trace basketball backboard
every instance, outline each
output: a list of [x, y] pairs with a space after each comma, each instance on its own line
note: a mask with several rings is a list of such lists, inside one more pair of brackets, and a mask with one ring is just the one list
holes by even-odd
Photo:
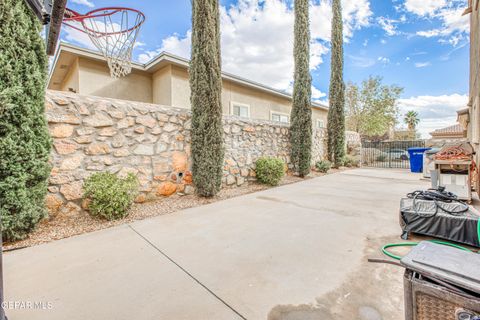
[[67, 0], [25, 0], [33, 12], [38, 18], [46, 27], [46, 50], [48, 55], [54, 55], [59, 36], [62, 23]]

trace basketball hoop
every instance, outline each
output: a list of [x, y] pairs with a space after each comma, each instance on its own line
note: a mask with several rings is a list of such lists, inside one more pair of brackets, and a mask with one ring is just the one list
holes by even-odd
[[111, 75], [114, 79], [131, 73], [131, 63], [132, 51], [134, 46], [141, 26], [145, 20], [145, 15], [141, 12], [135, 9], [119, 7], [109, 7], [94, 10], [84, 14], [80, 14], [70, 9], [66, 8], [63, 23], [72, 28], [87, 34], [92, 42], [101, 52], [107, 60]]

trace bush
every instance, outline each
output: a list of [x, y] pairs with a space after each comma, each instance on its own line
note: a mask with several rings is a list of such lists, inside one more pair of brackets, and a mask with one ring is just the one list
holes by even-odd
[[326, 173], [327, 172], [331, 169], [332, 166], [330, 162], [326, 160], [320, 160], [322, 161], [318, 161], [315, 165], [316, 169], [320, 172]]
[[0, 211], [3, 240], [10, 241], [23, 239], [47, 213], [44, 203], [47, 190], [47, 182], [50, 171], [49, 159], [51, 144], [44, 112], [45, 102], [45, 87], [47, 75], [47, 60], [44, 43], [40, 33], [41, 25], [36, 17], [31, 11], [25, 1], [9, 0], [3, 0], [0, 4], [0, 19], [1, 23], [0, 32]]
[[262, 157], [256, 161], [256, 176], [258, 180], [262, 183], [267, 184], [274, 186], [278, 184], [284, 175], [285, 171], [285, 163], [281, 159], [269, 157]]
[[387, 160], [387, 159], [386, 155], [380, 155], [376, 157], [376, 161], [383, 162]]
[[343, 166], [348, 167], [358, 166], [358, 160], [356, 160], [353, 156], [349, 155], [346, 155], [343, 160]]
[[95, 173], [86, 179], [83, 187], [84, 193], [84, 198], [90, 200], [89, 206], [89, 210], [92, 215], [101, 217], [109, 220], [120, 219], [126, 216], [129, 209], [138, 193], [138, 181], [135, 175], [131, 173], [125, 178], [119, 178], [114, 174], [107, 172], [103, 172], [101, 173]]

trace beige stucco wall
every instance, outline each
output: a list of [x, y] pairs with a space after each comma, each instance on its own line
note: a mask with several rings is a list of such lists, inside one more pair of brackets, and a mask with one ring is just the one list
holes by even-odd
[[[233, 102], [250, 105], [250, 118], [254, 119], [271, 120], [271, 110], [289, 115], [291, 108], [291, 100], [287, 98], [268, 93], [257, 89], [247, 87], [224, 79], [222, 90], [222, 105], [224, 114], [231, 114], [231, 103]], [[177, 107], [186, 107], [191, 108], [190, 101], [190, 92], [188, 72], [185, 68], [174, 66], [172, 69], [172, 106]], [[312, 119], [315, 126], [318, 119], [323, 120], [326, 125], [327, 111], [312, 108]]]
[[161, 69], [156, 71], [152, 76], [152, 88], [153, 92], [152, 93], [153, 103], [157, 104], [168, 105], [172, 105], [172, 70], [171, 66], [166, 66]]
[[79, 58], [79, 79], [80, 77], [79, 93], [89, 95], [143, 102], [152, 103], [152, 78], [149, 73], [136, 70], [132, 70], [132, 73], [124, 77], [116, 79], [111, 77], [108, 67], [105, 63], [95, 61], [83, 58]]
[[[469, 107], [470, 111], [469, 123], [467, 133], [468, 138], [476, 152], [475, 159], [476, 163], [480, 164], [480, 87], [479, 89], [480, 81], [479, 77], [480, 65], [480, 54], [479, 50], [480, 46], [480, 36], [479, 13], [473, 5], [473, 11], [470, 15], [470, 28], [471, 32], [470, 37], [470, 78], [469, 101]], [[479, 190], [479, 181], [477, 181], [477, 190]]]
[[[131, 74], [118, 79], [111, 78], [107, 64], [103, 62], [81, 57], [76, 60], [62, 85], [62, 91], [68, 91], [68, 88], [72, 88], [80, 94], [158, 104], [181, 108], [190, 109], [190, 91], [188, 71], [185, 67], [173, 65], [167, 65], [151, 74], [145, 71], [133, 70]], [[250, 119], [271, 120], [271, 113], [276, 112], [290, 116], [291, 99], [223, 79], [222, 100], [223, 113], [227, 115], [232, 114], [231, 106], [234, 102], [250, 106]], [[313, 127], [317, 127], [317, 120], [322, 120], [326, 125], [327, 111], [323, 109], [312, 108]]]
[[69, 71], [65, 77], [61, 87], [61, 91], [72, 91], [78, 93], [79, 91], [79, 63], [78, 58], [76, 58], [71, 65]]

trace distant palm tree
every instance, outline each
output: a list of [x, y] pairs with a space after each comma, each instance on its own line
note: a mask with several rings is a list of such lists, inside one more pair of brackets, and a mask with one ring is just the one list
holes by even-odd
[[409, 130], [412, 131], [414, 131], [415, 130], [417, 125], [419, 124], [420, 120], [418, 116], [418, 113], [414, 111], [409, 111], [405, 114], [404, 121], [407, 125]]

